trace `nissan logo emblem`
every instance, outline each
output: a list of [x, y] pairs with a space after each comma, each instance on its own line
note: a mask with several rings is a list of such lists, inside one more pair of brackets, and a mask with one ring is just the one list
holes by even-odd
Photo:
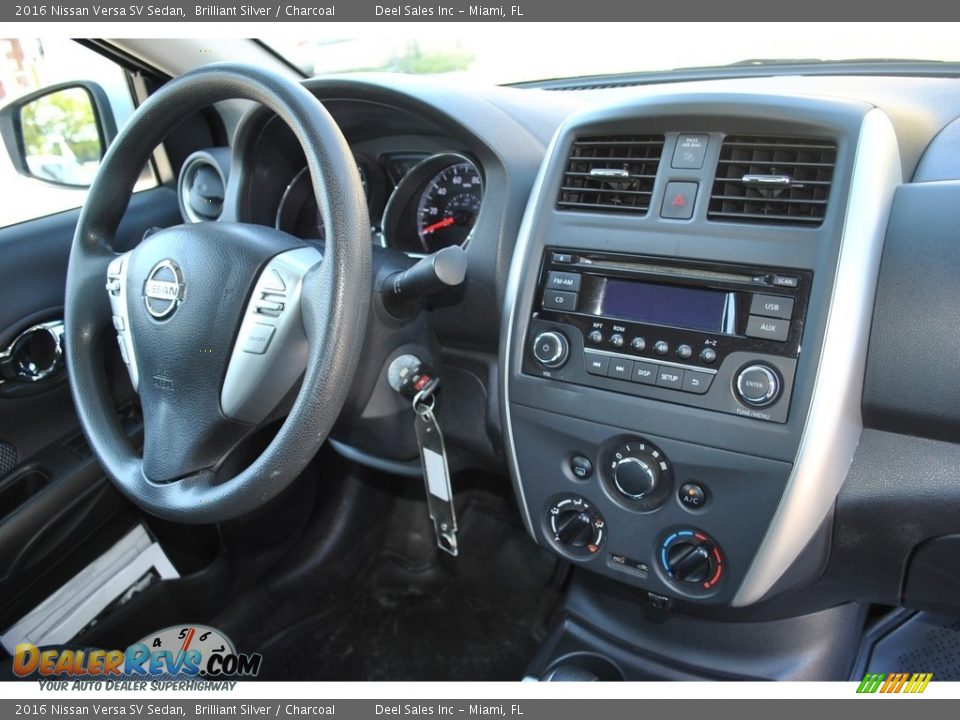
[[155, 265], [148, 275], [144, 287], [144, 300], [146, 308], [152, 317], [161, 320], [169, 318], [176, 310], [185, 297], [185, 286], [182, 273], [178, 265], [172, 260], [166, 259]]

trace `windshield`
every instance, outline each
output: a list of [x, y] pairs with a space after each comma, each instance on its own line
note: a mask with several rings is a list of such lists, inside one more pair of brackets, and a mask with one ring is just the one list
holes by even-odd
[[879, 59], [960, 61], [960, 23], [502, 23], [406, 23], [386, 22], [328, 25], [318, 34], [267, 39], [266, 43], [308, 75], [362, 71], [457, 75], [473, 81], [502, 84], [547, 79], [703, 67], [715, 67], [758, 60], [773, 63], [791, 60], [810, 62]]

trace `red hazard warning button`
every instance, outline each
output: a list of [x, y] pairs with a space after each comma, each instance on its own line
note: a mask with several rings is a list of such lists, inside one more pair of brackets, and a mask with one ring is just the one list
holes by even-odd
[[681, 219], [686, 220], [692, 218], [698, 186], [697, 182], [686, 182], [672, 181], [667, 184], [661, 211], [661, 217], [671, 219]]

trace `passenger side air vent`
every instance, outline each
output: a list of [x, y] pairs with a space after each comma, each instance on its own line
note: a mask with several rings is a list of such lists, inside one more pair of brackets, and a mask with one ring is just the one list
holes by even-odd
[[558, 200], [558, 208], [585, 211], [644, 213], [648, 211], [664, 142], [663, 136], [653, 135], [602, 137], [581, 138], [575, 141], [567, 164]]
[[821, 224], [825, 215], [836, 157], [836, 143], [820, 140], [774, 137], [728, 136], [722, 145], [708, 210], [708, 219], [716, 221], [762, 223], [813, 227]]

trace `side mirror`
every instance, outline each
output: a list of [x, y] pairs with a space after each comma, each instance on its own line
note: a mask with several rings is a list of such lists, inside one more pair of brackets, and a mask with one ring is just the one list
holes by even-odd
[[71, 82], [47, 87], [17, 99], [0, 110], [0, 132], [13, 165], [20, 174], [63, 187], [86, 187], [91, 184], [108, 145], [116, 135], [116, 126], [106, 93], [98, 84], [91, 82]]

